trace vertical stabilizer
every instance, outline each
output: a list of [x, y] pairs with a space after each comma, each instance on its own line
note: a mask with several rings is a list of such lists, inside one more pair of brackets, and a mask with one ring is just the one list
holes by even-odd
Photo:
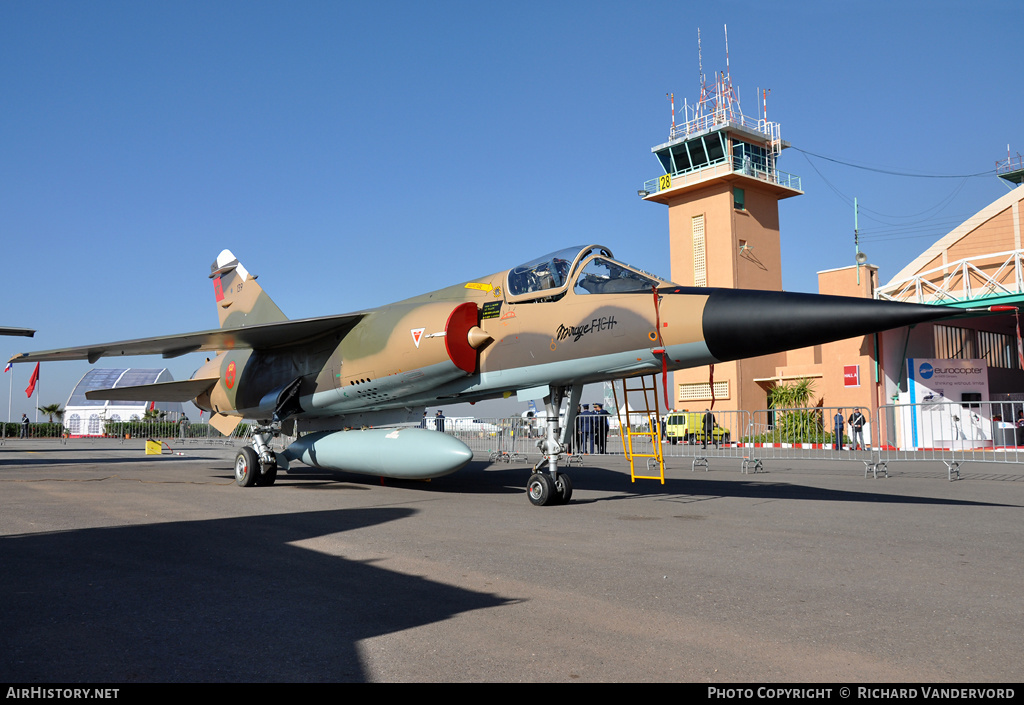
[[250, 274], [231, 252], [225, 248], [211, 266], [210, 277], [213, 281], [214, 291], [221, 328], [233, 328], [256, 324], [285, 321], [287, 318], [256, 281], [256, 277]]

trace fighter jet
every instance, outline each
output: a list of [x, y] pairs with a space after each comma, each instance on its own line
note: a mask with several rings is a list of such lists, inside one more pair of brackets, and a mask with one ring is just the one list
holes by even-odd
[[[322, 468], [398, 478], [432, 478], [454, 472], [471, 460], [472, 450], [452, 436], [417, 427], [426, 407], [514, 395], [520, 400], [545, 400], [547, 435], [539, 442], [543, 456], [527, 480], [528, 497], [534, 505], [565, 504], [572, 495], [571, 478], [558, 470], [584, 384], [705, 365], [803, 347], [960, 314], [960, 309], [810, 294], [683, 287], [617, 260], [606, 246], [590, 245], [568, 248], [504, 270], [381, 307], [333, 316], [289, 320], [229, 250], [219, 254], [209, 273], [221, 327], [213, 330], [15, 355], [13, 362], [96, 359], [106, 356], [156, 354], [169, 358], [196, 351], [217, 352], [188, 380], [88, 392], [90, 399], [188, 401], [211, 413], [211, 424], [228, 434], [243, 417], [257, 422], [252, 441], [235, 456], [235, 477], [239, 486], [273, 485], [279, 469], [297, 461]], [[270, 441], [281, 432], [298, 437], [279, 454], [271, 450]], [[570, 402], [564, 418], [558, 413], [567, 394]]]

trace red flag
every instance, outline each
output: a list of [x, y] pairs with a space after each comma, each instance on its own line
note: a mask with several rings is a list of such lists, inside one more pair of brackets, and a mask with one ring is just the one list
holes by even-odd
[[30, 378], [28, 387], [26, 389], [26, 394], [29, 399], [34, 392], [38, 379], [39, 379], [40, 363], [37, 363]]
[[149, 408], [150, 411], [155, 410], [155, 401], [151, 401]]

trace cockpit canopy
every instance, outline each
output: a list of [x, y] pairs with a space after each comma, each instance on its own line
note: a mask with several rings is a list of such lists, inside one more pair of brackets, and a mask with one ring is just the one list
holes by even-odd
[[650, 291], [664, 281], [616, 261], [608, 248], [596, 245], [567, 248], [536, 259], [509, 270], [506, 285], [506, 295], [510, 302], [530, 301], [555, 298], [564, 294], [571, 285], [575, 294], [637, 293]]

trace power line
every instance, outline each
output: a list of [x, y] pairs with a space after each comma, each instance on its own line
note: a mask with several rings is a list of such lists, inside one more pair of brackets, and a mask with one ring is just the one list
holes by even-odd
[[[962, 178], [960, 183], [953, 192], [944, 198], [938, 203], [916, 214], [904, 215], [893, 215], [882, 213], [862, 206], [858, 209], [865, 213], [864, 218], [885, 225], [893, 226], [898, 224], [881, 220], [880, 217], [884, 217], [900, 219], [915, 218], [937, 210], [940, 212], [945, 209], [966, 183], [966, 178]], [[853, 207], [854, 203], [852, 197], [846, 195], [830, 182], [807, 155], [803, 155], [808, 164], [818, 175], [822, 180], [836, 195], [842, 201], [849, 207]], [[928, 218], [917, 222], [928, 222]], [[866, 214], [871, 213], [878, 217]]]
[[825, 156], [795, 147], [790, 147], [804, 154], [853, 168], [896, 176], [915, 178], [935, 178], [939, 179], [948, 178], [969, 178], [994, 175], [997, 170], [993, 169], [973, 174], [949, 175], [923, 174], [918, 174], [906, 172], [902, 172], [861, 165]]

